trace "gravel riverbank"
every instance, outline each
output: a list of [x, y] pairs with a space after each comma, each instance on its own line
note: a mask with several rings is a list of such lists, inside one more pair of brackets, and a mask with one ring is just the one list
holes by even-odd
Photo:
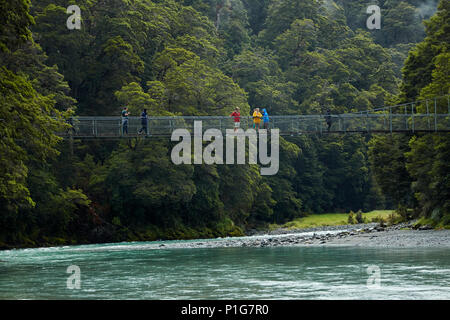
[[450, 230], [432, 230], [425, 228], [418, 230], [413, 230], [411, 222], [384, 228], [375, 223], [343, 226], [321, 227], [315, 228], [294, 230], [280, 229], [268, 232], [252, 232], [249, 236], [240, 238], [223, 238], [205, 241], [181, 242], [171, 242], [157, 245], [159, 249], [164, 248], [212, 248], [235, 247], [258, 247], [315, 246], [352, 246], [375, 247], [427, 247], [450, 248]]
[[[124, 243], [114, 246], [113, 250], [120, 250], [132, 244], [134, 248], [154, 250], [167, 249], [212, 248], [222, 248], [245, 247], [255, 248], [272, 247], [315, 246], [348, 246], [371, 247], [399, 247], [414, 248], [418, 247], [443, 248], [450, 248], [450, 230], [433, 230], [422, 226], [418, 231], [412, 228], [414, 222], [410, 222], [388, 227], [382, 227], [377, 223], [322, 227], [303, 229], [278, 229], [270, 231], [256, 231], [250, 232], [244, 237], [210, 239], [186, 241], [165, 241], [133, 243]], [[100, 248], [94, 250], [104, 250], [105, 247], [109, 248], [111, 244], [105, 244]]]

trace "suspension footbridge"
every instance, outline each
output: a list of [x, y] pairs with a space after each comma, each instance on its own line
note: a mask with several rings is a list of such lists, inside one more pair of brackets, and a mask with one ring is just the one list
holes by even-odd
[[[278, 115], [270, 117], [269, 129], [279, 129], [282, 136], [292, 136], [306, 134], [333, 134], [366, 133], [380, 134], [387, 133], [450, 132], [450, 96], [436, 98], [393, 106], [353, 113], [324, 115]], [[216, 116], [148, 117], [147, 132], [138, 133], [142, 127], [140, 117], [129, 117], [127, 127], [128, 132], [124, 132], [122, 117], [73, 117], [70, 121], [72, 128], [58, 135], [78, 139], [113, 139], [143, 137], [147, 138], [158, 137], [170, 137], [176, 129], [186, 129], [193, 133], [195, 121], [201, 121], [203, 131], [210, 129], [218, 129], [225, 134], [227, 129], [234, 129], [234, 123], [232, 117]], [[253, 126], [252, 116], [242, 116], [240, 127], [245, 130]]]

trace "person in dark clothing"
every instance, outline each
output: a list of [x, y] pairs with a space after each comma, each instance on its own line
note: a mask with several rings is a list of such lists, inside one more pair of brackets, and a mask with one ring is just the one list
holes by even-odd
[[141, 115], [141, 124], [142, 126], [138, 133], [139, 134], [143, 134], [141, 133], [148, 134], [148, 120], [147, 109], [144, 109]]
[[128, 118], [130, 114], [127, 107], [124, 107], [122, 111], [122, 124], [123, 134], [128, 134]]
[[325, 118], [327, 123], [328, 129], [328, 131], [330, 131], [332, 124], [332, 118], [330, 109], [327, 109], [327, 113]]

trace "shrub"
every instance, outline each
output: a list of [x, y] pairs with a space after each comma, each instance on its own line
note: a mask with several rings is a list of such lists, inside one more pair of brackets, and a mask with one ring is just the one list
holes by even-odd
[[442, 218], [441, 211], [439, 208], [437, 208], [433, 210], [431, 215], [431, 219], [435, 224], [439, 223], [439, 222], [441, 219]]
[[441, 222], [444, 227], [449, 226], [450, 226], [450, 214], [445, 214], [441, 221]]
[[352, 211], [351, 210], [348, 216], [348, 223], [351, 224], [356, 224], [357, 222], [355, 217], [355, 213]]
[[408, 212], [408, 208], [406, 206], [402, 205], [398, 205], [398, 207], [396, 211], [397, 214], [401, 217], [401, 221], [407, 221], [409, 218]]
[[378, 216], [374, 218], [372, 218], [371, 222], [376, 223], [380, 223], [380, 226], [384, 227], [386, 225], [386, 221], [383, 217], [379, 216]]
[[362, 211], [360, 209], [356, 214], [356, 219], [357, 223], [364, 223], [364, 220], [362, 215]]
[[387, 220], [387, 224], [389, 225], [393, 225], [401, 221], [403, 218], [398, 219], [400, 218], [394, 213], [392, 213], [388, 215]]

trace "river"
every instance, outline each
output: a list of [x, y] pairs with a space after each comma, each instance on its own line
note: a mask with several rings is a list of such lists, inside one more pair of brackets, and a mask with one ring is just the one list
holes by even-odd
[[[397, 248], [323, 247], [211, 248], [170, 248], [170, 242], [148, 243], [109, 244], [0, 251], [0, 299], [201, 299], [404, 299], [450, 299], [450, 257], [448, 248]], [[74, 266], [79, 273], [79, 289], [69, 289], [75, 285], [78, 274], [67, 273], [68, 266]], [[187, 244], [195, 244], [195, 241], [188, 241]]]

